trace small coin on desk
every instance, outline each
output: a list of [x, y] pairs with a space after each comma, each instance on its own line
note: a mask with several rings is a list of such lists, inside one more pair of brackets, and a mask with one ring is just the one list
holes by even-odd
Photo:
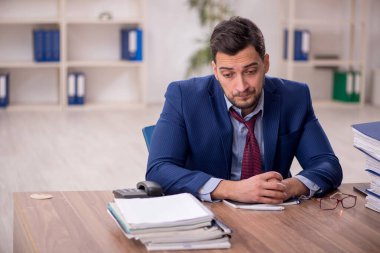
[[30, 197], [33, 199], [42, 200], [49, 199], [53, 198], [53, 196], [49, 194], [39, 193], [33, 193], [35, 194], [31, 194]]

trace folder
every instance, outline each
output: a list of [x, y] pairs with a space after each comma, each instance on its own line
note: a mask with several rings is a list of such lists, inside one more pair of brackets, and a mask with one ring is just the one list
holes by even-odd
[[33, 31], [33, 34], [34, 60], [37, 62], [56, 61], [60, 61], [60, 37], [58, 29], [51, 29], [49, 30], [37, 29]]
[[45, 32], [42, 30], [33, 30], [33, 38], [34, 56], [34, 60], [37, 62], [44, 62], [45, 60]]
[[85, 101], [85, 75], [82, 73], [77, 73], [76, 76], [76, 90], [75, 103], [78, 105], [83, 105]]
[[108, 211], [127, 238], [139, 240], [144, 244], [148, 251], [159, 250], [209, 249], [224, 248], [230, 248], [229, 235], [233, 232], [224, 224], [215, 218], [213, 213], [193, 196], [188, 193], [177, 194], [152, 198], [139, 198], [123, 199], [117, 198], [112, 202], [108, 204]]
[[362, 151], [362, 152], [380, 162], [380, 121], [374, 122], [364, 123], [352, 125], [353, 130], [354, 134], [354, 147]]
[[310, 47], [310, 32], [307, 30], [297, 30], [295, 31], [294, 44], [294, 60], [299, 61], [306, 61], [309, 59]]
[[[294, 52], [293, 59], [296, 61], [305, 61], [309, 60], [309, 57], [311, 45], [311, 36], [310, 31], [306, 30], [301, 30], [297, 29], [295, 30], [294, 31]], [[287, 59], [288, 41], [288, 31], [289, 30], [285, 29], [284, 34], [284, 59]]]
[[138, 61], [142, 61], [143, 55], [142, 57], [143, 47], [143, 33], [141, 29], [139, 28], [128, 28], [126, 29], [122, 29], [121, 34], [121, 57], [123, 60]]
[[360, 76], [360, 72], [354, 71], [334, 71], [333, 80], [333, 99], [335, 100], [347, 102], [358, 102], [360, 98], [360, 84], [361, 80]]
[[43, 50], [45, 55], [45, 61], [52, 61], [53, 59], [53, 50], [52, 48], [53, 44], [52, 35], [52, 31], [50, 30], [45, 30], [43, 31], [45, 40], [44, 42], [44, 46]]
[[75, 105], [76, 86], [76, 77], [75, 73], [70, 73], [68, 74], [67, 85], [68, 103], [70, 105]]
[[77, 72], [73, 72], [68, 74], [67, 83], [68, 105], [83, 105], [85, 102], [85, 86], [86, 88], [85, 81], [85, 77], [84, 73]]
[[9, 102], [9, 74], [1, 74], [0, 77], [0, 107], [2, 107], [4, 108], [8, 106]]
[[56, 62], [60, 60], [60, 33], [58, 29], [55, 29], [50, 31], [52, 40], [52, 46], [51, 44], [52, 54], [52, 61], [56, 61]]

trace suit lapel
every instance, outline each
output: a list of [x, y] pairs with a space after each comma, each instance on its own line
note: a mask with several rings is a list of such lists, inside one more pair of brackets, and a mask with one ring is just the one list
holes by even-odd
[[273, 170], [272, 166], [273, 166], [274, 157], [276, 150], [278, 135], [279, 126], [280, 118], [280, 109], [281, 105], [280, 96], [275, 93], [276, 88], [270, 79], [265, 78], [264, 95], [264, 106], [263, 127], [264, 149], [264, 157], [265, 171]]
[[232, 126], [224, 97], [223, 91], [218, 81], [213, 76], [209, 86], [210, 101], [214, 114], [214, 121], [216, 122], [217, 126], [218, 133], [223, 150], [224, 154], [225, 166], [225, 178], [228, 179], [230, 178], [230, 169], [232, 160], [232, 147], [233, 135]]

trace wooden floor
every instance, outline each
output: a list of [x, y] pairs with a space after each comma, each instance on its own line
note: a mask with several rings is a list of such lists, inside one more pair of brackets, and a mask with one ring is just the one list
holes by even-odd
[[[111, 190], [117, 188], [134, 186], [136, 182], [144, 179], [146, 162], [148, 153], [141, 132], [143, 126], [155, 124], [161, 110], [161, 106], [150, 106], [144, 109], [117, 111], [87, 111], [51, 112], [16, 112], [0, 111], [0, 253], [12, 253], [12, 229], [13, 225], [12, 192], [27, 191], [94, 190]], [[352, 131], [350, 125], [355, 123], [380, 120], [380, 108], [370, 107], [362, 107], [332, 103], [316, 103], [314, 106], [318, 117], [328, 136], [336, 153], [340, 160], [344, 171], [344, 182], [360, 182], [369, 181], [363, 170], [364, 164], [364, 156], [352, 147]], [[299, 164], [293, 163], [293, 172], [298, 172]]]

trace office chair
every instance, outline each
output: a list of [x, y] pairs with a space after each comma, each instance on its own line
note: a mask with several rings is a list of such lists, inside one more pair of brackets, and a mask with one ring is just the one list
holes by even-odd
[[147, 146], [148, 152], [150, 148], [151, 139], [154, 131], [155, 125], [151, 125], [151, 126], [144, 127], [142, 130], [143, 135]]

